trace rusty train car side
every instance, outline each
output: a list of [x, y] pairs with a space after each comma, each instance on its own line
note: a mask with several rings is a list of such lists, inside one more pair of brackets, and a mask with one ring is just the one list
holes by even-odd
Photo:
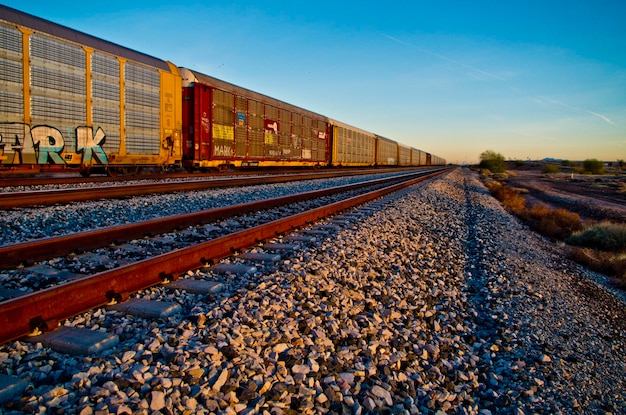
[[308, 167], [325, 165], [328, 158], [330, 136], [328, 119], [324, 116], [186, 68], [180, 68], [183, 81], [183, 143], [184, 163], [186, 167], [198, 169], [236, 167], [286, 167], [301, 166]]

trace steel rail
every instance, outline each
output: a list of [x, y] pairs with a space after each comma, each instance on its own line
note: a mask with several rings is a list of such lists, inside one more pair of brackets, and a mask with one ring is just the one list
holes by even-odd
[[309, 192], [218, 208], [180, 215], [176, 215], [129, 224], [120, 225], [66, 235], [7, 245], [0, 247], [0, 269], [7, 269], [23, 265], [30, 265], [35, 262], [56, 257], [68, 255], [74, 252], [81, 252], [102, 247], [112, 243], [117, 243], [146, 236], [169, 232], [178, 229], [228, 218], [261, 210], [354, 190], [365, 187], [383, 184], [426, 173], [424, 171], [371, 180], [359, 183], [332, 187]]
[[[86, 183], [93, 184], [103, 183], [107, 184], [134, 181], [161, 180], [166, 179], [179, 180], [203, 178], [210, 179], [223, 178], [233, 176], [239, 176], [264, 175], [268, 176], [277, 175], [318, 174], [325, 174], [329, 171], [323, 168], [319, 170], [296, 168], [286, 168], [274, 169], [260, 168], [258, 169], [248, 169], [226, 172], [196, 173], [146, 173], [126, 175], [96, 176], [87, 177], [78, 176], [76, 172], [72, 175], [26, 177], [3, 175], [0, 169], [0, 188], [20, 186], [37, 186]], [[397, 167], [379, 167], [355, 167], [347, 169], [336, 167], [331, 171], [339, 174], [372, 174], [398, 170]]]
[[[244, 186], [319, 179], [337, 177], [337, 172], [318, 173], [305, 173], [282, 175], [271, 175], [186, 181], [113, 185], [95, 187], [28, 191], [18, 192], [0, 192], [0, 209], [8, 209], [32, 206], [41, 206], [83, 201], [120, 198], [151, 194], [193, 191], [238, 186]], [[362, 175], [364, 171], [355, 171], [353, 172], [342, 172], [340, 176]]]
[[260, 242], [294, 230], [303, 226], [441, 174], [448, 170], [443, 170], [420, 177], [412, 179], [361, 195], [247, 229], [192, 246], [167, 253], [126, 266], [97, 274], [0, 303], [0, 344], [26, 336], [36, 329], [44, 331], [54, 330], [63, 320], [114, 301], [124, 301], [134, 292], [169, 281], [178, 279], [179, 275], [231, 255], [235, 252]]

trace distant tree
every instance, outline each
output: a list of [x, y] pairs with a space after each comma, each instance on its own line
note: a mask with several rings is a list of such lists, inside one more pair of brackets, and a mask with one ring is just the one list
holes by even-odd
[[545, 174], [555, 174], [560, 172], [560, 168], [558, 165], [554, 164], [547, 164], [543, 166], [541, 172]]
[[506, 167], [505, 158], [503, 155], [492, 150], [487, 150], [481, 153], [479, 157], [481, 161], [479, 165], [480, 168], [489, 170], [494, 173], [502, 173], [506, 171]]
[[595, 159], [586, 159], [583, 163], [583, 167], [585, 172], [588, 172], [592, 174], [603, 174], [604, 172], [604, 163]]
[[574, 165], [574, 163], [569, 160], [563, 160], [561, 163], [562, 166], [569, 167], [573, 167]]

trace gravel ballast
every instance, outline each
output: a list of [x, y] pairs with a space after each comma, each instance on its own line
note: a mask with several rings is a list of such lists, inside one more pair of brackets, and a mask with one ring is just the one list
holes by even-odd
[[[352, 225], [347, 225], [316, 244], [300, 250], [262, 273], [232, 278], [228, 296], [204, 299], [183, 293], [168, 297], [170, 301], [180, 301], [185, 311], [180, 318], [149, 322], [101, 309], [66, 324], [116, 332], [121, 337], [119, 346], [105, 355], [84, 357], [62, 355], [33, 344], [18, 342], [0, 347], [0, 373], [30, 380], [24, 395], [4, 404], [4, 413], [155, 414], [282, 414], [321, 413], [354, 414], [382, 413], [399, 414], [598, 414], [626, 412], [625, 303], [600, 284], [598, 276], [565, 259], [559, 248], [528, 230], [499, 206], [471, 171], [458, 168], [444, 177], [414, 188]], [[147, 294], [154, 300], [166, 296], [164, 290], [154, 289]]]

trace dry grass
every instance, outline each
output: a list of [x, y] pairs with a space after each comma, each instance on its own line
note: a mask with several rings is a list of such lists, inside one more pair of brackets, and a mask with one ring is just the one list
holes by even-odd
[[505, 208], [524, 220], [538, 233], [551, 238], [565, 241], [569, 244], [579, 246], [573, 248], [569, 254], [570, 258], [595, 271], [600, 272], [612, 278], [616, 286], [626, 290], [626, 225], [603, 222], [599, 224], [592, 224], [583, 229], [583, 224], [578, 214], [560, 208], [555, 209], [543, 204], [539, 204], [528, 207], [524, 196], [518, 190], [510, 188], [499, 182], [493, 181], [486, 184], [493, 196], [501, 202]]
[[595, 271], [611, 277], [614, 285], [621, 289], [626, 290], [626, 257], [612, 253], [587, 248], [573, 247], [569, 254], [569, 258]]
[[545, 205], [539, 204], [525, 211], [528, 216], [528, 220], [532, 223], [535, 229], [544, 236], [561, 240], [571, 236], [574, 232], [582, 230], [583, 226], [579, 215], [561, 208], [557, 209], [553, 209]]
[[506, 208], [516, 214], [526, 211], [526, 201], [519, 191], [510, 188], [497, 181], [493, 181], [488, 184], [488, 188], [494, 197], [500, 201]]
[[543, 235], [551, 238], [562, 239], [569, 237], [574, 232], [582, 229], [582, 223], [578, 214], [562, 209], [553, 209], [546, 205], [542, 204], [535, 205], [531, 207], [527, 206], [526, 199], [518, 190], [510, 188], [498, 182], [490, 182], [488, 187], [493, 196], [501, 202], [505, 208], [528, 222], [535, 230]]

